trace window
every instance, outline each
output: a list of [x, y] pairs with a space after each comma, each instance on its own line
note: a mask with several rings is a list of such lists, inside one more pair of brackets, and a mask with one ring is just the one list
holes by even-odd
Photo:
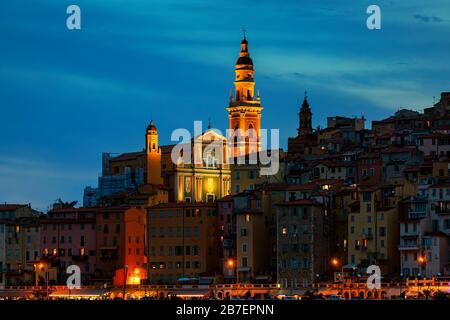
[[247, 235], [247, 229], [246, 228], [242, 228], [240, 231], [240, 235], [243, 237], [246, 237]]
[[242, 260], [242, 267], [247, 267], [248, 265], [248, 259], [245, 257], [243, 257]]
[[351, 226], [351, 234], [354, 234], [355, 228], [354, 226]]
[[236, 180], [240, 180], [240, 172], [238, 169], [235, 173], [235, 176]]
[[251, 215], [250, 214], [246, 214], [245, 216], [245, 220], [246, 222], [250, 222], [251, 218]]
[[372, 196], [371, 192], [363, 192], [363, 200], [364, 202], [368, 202], [371, 201], [371, 194]]
[[369, 215], [367, 218], [368, 218], [367, 221], [368, 219], [368, 223], [372, 223], [372, 216]]
[[243, 244], [242, 247], [242, 252], [245, 253], [247, 252], [247, 244]]
[[379, 230], [379, 235], [381, 236], [385, 236], [385, 227], [380, 227]]
[[308, 208], [302, 208], [302, 218], [303, 220], [307, 220], [308, 218]]
[[282, 236], [287, 236], [287, 227], [286, 226], [282, 226], [282, 228], [281, 232]]

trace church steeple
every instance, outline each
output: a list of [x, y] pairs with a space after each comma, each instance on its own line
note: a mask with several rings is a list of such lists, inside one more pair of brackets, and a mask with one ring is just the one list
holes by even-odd
[[250, 56], [248, 49], [248, 42], [244, 33], [244, 37], [241, 43], [241, 49], [238, 60], [237, 59], [235, 70], [235, 93], [236, 101], [254, 101], [254, 88], [255, 84], [254, 79], [254, 73], [253, 62]]
[[260, 121], [262, 108], [259, 93], [255, 96], [254, 66], [248, 48], [248, 43], [244, 28], [244, 36], [241, 42], [241, 49], [235, 67], [235, 79], [234, 83], [235, 89], [235, 94], [230, 93], [230, 101], [227, 110], [229, 114], [229, 127], [233, 135], [239, 128], [241, 135], [245, 135], [245, 141], [234, 141], [234, 155], [238, 153], [241, 155], [261, 150], [260, 139]]
[[312, 132], [312, 111], [311, 111], [307, 97], [307, 93], [305, 91], [305, 96], [301, 108], [299, 115], [300, 125], [298, 131], [300, 135], [313, 133]]
[[147, 157], [146, 166], [146, 184], [162, 184], [163, 180], [161, 176], [161, 150], [158, 145], [158, 131], [152, 119], [146, 130], [146, 149], [145, 149]]

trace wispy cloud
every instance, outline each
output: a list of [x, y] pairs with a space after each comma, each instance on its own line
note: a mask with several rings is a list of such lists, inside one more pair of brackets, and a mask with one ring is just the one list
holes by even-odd
[[437, 16], [432, 16], [421, 14], [414, 14], [413, 17], [418, 20], [425, 23], [440, 23], [445, 21], [445, 20]]

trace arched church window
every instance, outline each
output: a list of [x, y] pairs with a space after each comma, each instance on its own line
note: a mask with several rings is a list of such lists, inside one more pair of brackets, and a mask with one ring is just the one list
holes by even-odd
[[248, 127], [248, 136], [252, 138], [253, 136], [254, 138], [255, 131], [253, 125], [250, 123]]
[[152, 150], [155, 150], [156, 146], [154, 142], [152, 145]]

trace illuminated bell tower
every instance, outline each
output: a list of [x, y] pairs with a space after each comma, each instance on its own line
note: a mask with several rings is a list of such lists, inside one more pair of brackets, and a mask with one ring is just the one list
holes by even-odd
[[162, 184], [163, 180], [161, 176], [161, 151], [158, 145], [158, 134], [157, 129], [152, 120], [147, 128], [146, 133], [146, 151], [147, 161], [146, 184]]
[[[229, 105], [227, 109], [229, 116], [229, 122], [230, 134], [233, 140], [234, 150], [234, 156], [248, 154], [253, 152], [260, 151], [261, 147], [260, 136], [260, 123], [262, 107], [260, 101], [259, 92], [255, 95], [254, 69], [252, 60], [248, 50], [248, 42], [246, 38], [244, 29], [244, 38], [241, 43], [241, 51], [238, 59], [236, 63], [234, 87], [235, 86], [234, 98], [231, 90]], [[233, 135], [237, 133], [238, 128], [243, 138], [239, 139]]]

